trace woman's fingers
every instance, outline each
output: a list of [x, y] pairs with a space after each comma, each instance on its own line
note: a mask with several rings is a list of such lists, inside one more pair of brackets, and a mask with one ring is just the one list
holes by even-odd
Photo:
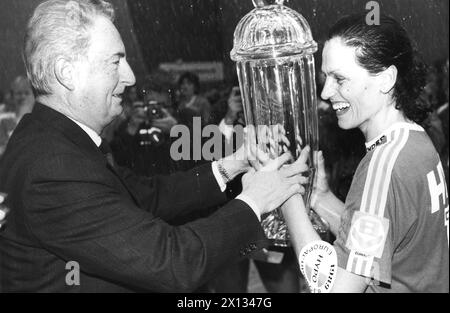
[[306, 146], [301, 152], [299, 158], [294, 163], [284, 167], [281, 169], [282, 173], [286, 177], [288, 177], [298, 175], [307, 171], [309, 171], [308, 159], [310, 150], [309, 146]]

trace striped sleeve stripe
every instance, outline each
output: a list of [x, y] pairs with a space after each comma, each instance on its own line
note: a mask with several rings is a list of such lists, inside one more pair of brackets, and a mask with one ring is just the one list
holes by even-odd
[[372, 256], [365, 261], [366, 263], [364, 267], [363, 265], [363, 272], [364, 273], [360, 274], [366, 277], [372, 277], [372, 269], [374, 257]]
[[[390, 147], [390, 144], [385, 144], [376, 149], [373, 153], [372, 158], [369, 164], [366, 180], [364, 186], [362, 198], [360, 207], [360, 211], [367, 213], [371, 212], [370, 211], [370, 207], [368, 207], [368, 198], [372, 195], [371, 191], [376, 187], [373, 187], [376, 173], [376, 166], [379, 162], [379, 160], [384, 153], [384, 151]], [[393, 135], [391, 134], [390, 138], [393, 138]], [[388, 139], [389, 141], [392, 139]]]
[[355, 251], [352, 250], [348, 258], [346, 269], [349, 272], [355, 273], [356, 268], [356, 264], [357, 260], [355, 256]]
[[388, 189], [392, 170], [399, 153], [408, 139], [408, 130], [404, 128], [400, 128], [393, 131], [391, 135], [392, 140], [387, 144], [375, 150], [374, 154], [370, 163], [363, 193], [363, 198], [361, 204], [360, 211], [363, 212], [379, 216], [383, 216], [386, 202]]
[[384, 179], [381, 183], [381, 188], [383, 188], [381, 194], [380, 202], [376, 206], [378, 210], [376, 213], [376, 215], [383, 217], [386, 206], [388, 192], [392, 174], [393, 169], [396, 161], [401, 151], [404, 147], [409, 137], [409, 131], [404, 128], [404, 132], [403, 136], [400, 136], [400, 143], [396, 146], [390, 159], [385, 170], [387, 174]]
[[[386, 151], [380, 158], [379, 162], [376, 166], [375, 182], [374, 185], [375, 189], [373, 189], [371, 196], [370, 204], [371, 214], [378, 216], [381, 216], [378, 214], [384, 214], [384, 207], [380, 207], [382, 198], [386, 198], [383, 192], [388, 192], [388, 188], [383, 188], [389, 186], [390, 181], [391, 177], [391, 172], [388, 171], [390, 164], [394, 165], [396, 161], [396, 157], [394, 157], [394, 153], [401, 144], [407, 132], [404, 128], [400, 128], [393, 131], [393, 139], [391, 143]], [[387, 186], [384, 186], [383, 183], [387, 183]]]

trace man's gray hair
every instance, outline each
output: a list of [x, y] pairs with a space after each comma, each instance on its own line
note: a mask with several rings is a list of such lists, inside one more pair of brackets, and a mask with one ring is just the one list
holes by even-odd
[[103, 16], [114, 22], [114, 10], [111, 4], [102, 0], [49, 0], [39, 5], [35, 10], [27, 26], [24, 44], [23, 56], [28, 76], [37, 95], [45, 95], [52, 94], [52, 84], [55, 80], [54, 67], [55, 63], [58, 58], [63, 57], [69, 60], [75, 60], [84, 55], [90, 43], [89, 27], [93, 25], [95, 18], [99, 16]]

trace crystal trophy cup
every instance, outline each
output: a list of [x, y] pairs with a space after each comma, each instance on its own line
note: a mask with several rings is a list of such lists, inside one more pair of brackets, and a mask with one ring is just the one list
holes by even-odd
[[[244, 108], [246, 123], [255, 127], [256, 141], [259, 149], [275, 158], [289, 150], [296, 159], [307, 144], [311, 147], [309, 180], [304, 197], [305, 205], [310, 209], [310, 199], [317, 165], [315, 152], [318, 148], [318, 119], [315, 74], [314, 54], [317, 50], [317, 44], [313, 39], [309, 25], [301, 14], [283, 5], [284, 1], [252, 0], [256, 8], [241, 19], [234, 33], [234, 46], [230, 56], [236, 64]], [[290, 246], [289, 235], [280, 208], [262, 218], [262, 225], [268, 239], [276, 246]], [[320, 235], [327, 233], [327, 227], [317, 214], [310, 210], [310, 217], [316, 230]], [[286, 140], [279, 140], [283, 136]]]

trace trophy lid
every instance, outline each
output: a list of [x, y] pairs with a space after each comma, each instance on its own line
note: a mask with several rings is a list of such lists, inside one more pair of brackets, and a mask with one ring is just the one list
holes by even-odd
[[252, 0], [255, 8], [245, 16], [241, 20], [236, 28], [234, 35], [234, 46], [231, 52], [231, 60], [239, 61], [276, 58], [301, 54], [311, 54], [317, 51], [317, 44], [313, 39], [309, 25], [304, 17], [297, 12], [283, 5], [284, 0]]

